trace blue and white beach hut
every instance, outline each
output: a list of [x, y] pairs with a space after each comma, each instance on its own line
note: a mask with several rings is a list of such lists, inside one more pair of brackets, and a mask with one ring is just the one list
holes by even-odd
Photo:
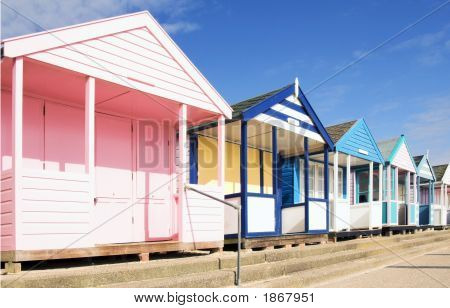
[[383, 199], [383, 224], [386, 232], [414, 230], [419, 223], [419, 211], [417, 199], [417, 172], [415, 162], [409, 150], [405, 136], [401, 135], [400, 137], [384, 141], [377, 142], [385, 160], [384, 184]]
[[434, 225], [434, 195], [435, 177], [433, 169], [428, 156], [428, 152], [424, 155], [415, 156], [414, 160], [416, 164], [418, 177], [418, 192], [419, 214], [419, 225]]
[[[328, 166], [328, 152], [333, 150], [334, 145], [311, 105], [296, 81], [295, 83], [233, 105], [233, 117], [225, 125], [226, 146], [225, 155], [225, 199], [242, 205], [242, 227], [243, 247], [248, 248], [301, 243], [312, 241], [326, 241], [329, 228], [328, 221], [328, 168], [324, 169], [323, 193], [319, 196], [310, 195], [307, 183], [302, 202], [285, 204], [283, 197], [285, 189], [297, 187], [298, 182], [288, 180], [282, 170], [289, 161], [289, 157], [303, 155], [304, 161], [302, 172], [304, 179], [309, 179], [310, 153], [321, 152], [325, 165]], [[213, 162], [219, 159], [214, 156], [218, 131], [215, 123], [191, 129], [191, 171], [190, 178], [192, 183], [206, 185], [216, 182]], [[225, 209], [225, 234], [228, 239], [236, 238], [237, 231], [236, 212], [231, 209]]]

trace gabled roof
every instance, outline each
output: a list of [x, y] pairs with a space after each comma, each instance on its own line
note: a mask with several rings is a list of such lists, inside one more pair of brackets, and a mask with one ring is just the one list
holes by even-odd
[[[230, 119], [232, 115], [232, 109], [164, 30], [148, 11], [113, 17], [32, 34], [10, 38], [2, 41], [4, 57], [12, 58], [24, 56], [36, 60], [129, 87], [145, 92], [178, 101], [224, 115]], [[129, 61], [143, 65], [138, 68], [134, 63], [131, 71]], [[123, 61], [116, 60], [122, 56]], [[122, 77], [117, 79], [114, 75]]]
[[450, 164], [445, 164], [441, 165], [433, 166], [433, 169], [436, 181], [438, 182], [442, 181], [446, 172], [450, 172]]
[[[234, 104], [232, 106], [234, 110], [232, 119], [228, 122], [237, 121], [248, 121], [253, 119], [264, 123], [300, 134], [318, 141], [326, 143], [330, 149], [334, 150], [334, 144], [323, 125], [317, 116], [298, 84], [297, 79], [294, 84], [290, 84], [283, 87]], [[190, 133], [203, 130], [217, 125], [217, 121], [198, 126], [190, 129]]]
[[334, 149], [334, 145], [326, 130], [321, 122], [298, 84], [298, 80], [296, 78], [295, 83], [241, 102], [233, 106], [237, 111], [232, 119], [239, 119], [244, 121], [255, 120], [299, 134], [327, 144], [330, 149]]
[[414, 160], [409, 149], [405, 136], [401, 135], [400, 137], [378, 142], [378, 146], [384, 158], [385, 162], [401, 168], [402, 169], [407, 170], [411, 172], [417, 173], [417, 168]]
[[331, 126], [326, 128], [330, 136], [332, 136], [336, 151], [342, 152], [362, 159], [379, 163], [384, 163], [384, 158], [364, 119], [360, 119]]
[[244, 112], [250, 108], [258, 104], [272, 96], [292, 86], [294, 84], [290, 84], [276, 90], [271, 91], [245, 100], [231, 105], [233, 109], [233, 113], [232, 118], [234, 119], [239, 118], [242, 114]]
[[416, 164], [417, 165], [419, 165], [425, 155], [418, 155], [413, 157]]
[[383, 140], [385, 141], [380, 141], [377, 143], [380, 150], [385, 160], [388, 160], [399, 139], [400, 138], [391, 138], [393, 139]]
[[435, 181], [435, 177], [434, 172], [432, 166], [429, 161], [428, 154], [424, 155], [414, 156], [414, 160], [416, 163], [417, 171], [419, 176], [428, 179]]
[[353, 120], [351, 121], [350, 121], [326, 127], [326, 129], [332, 140], [335, 144], [346, 134], [357, 121], [358, 120]]

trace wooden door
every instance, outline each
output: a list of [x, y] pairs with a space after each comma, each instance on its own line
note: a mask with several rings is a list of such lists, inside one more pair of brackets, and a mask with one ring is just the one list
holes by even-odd
[[133, 225], [134, 221], [133, 212], [132, 187], [133, 183], [132, 176], [133, 167], [132, 132], [132, 120], [109, 115], [97, 114], [95, 121], [95, 166], [96, 202], [94, 212], [94, 228], [99, 227], [95, 232], [96, 244], [107, 243], [124, 243], [133, 241]]
[[137, 199], [144, 207], [144, 227], [145, 237], [146, 241], [167, 240], [171, 239], [173, 231], [172, 186], [171, 173], [173, 161], [171, 156], [172, 148], [170, 134], [171, 128], [167, 125], [151, 123], [141, 121], [138, 126], [137, 165], [136, 187]]

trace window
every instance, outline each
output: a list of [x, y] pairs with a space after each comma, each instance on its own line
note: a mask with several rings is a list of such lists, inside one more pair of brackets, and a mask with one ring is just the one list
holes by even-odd
[[338, 196], [339, 198], [343, 198], [343, 171], [342, 169], [338, 169]]
[[314, 197], [315, 196], [314, 191], [315, 193], [315, 164], [314, 164], [310, 162], [309, 175], [308, 173], [309, 185], [309, 195], [310, 197]]
[[378, 171], [374, 171], [373, 176], [373, 201], [379, 201], [379, 173]]
[[317, 193], [315, 197], [320, 198], [324, 198], [324, 169], [323, 165], [316, 165], [317, 171], [317, 189], [316, 193]]
[[356, 194], [357, 198], [356, 199], [356, 203], [364, 203], [368, 202], [369, 198], [369, 171], [360, 171], [356, 173]]
[[404, 175], [403, 174], [399, 174], [398, 185], [398, 193], [399, 201], [404, 202], [406, 201], [406, 184], [405, 186], [406, 179]]

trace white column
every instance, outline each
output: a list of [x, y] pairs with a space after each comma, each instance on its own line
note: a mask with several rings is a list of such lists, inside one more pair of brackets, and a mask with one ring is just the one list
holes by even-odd
[[225, 179], [225, 119], [223, 115], [220, 115], [218, 121], [218, 142], [217, 146], [218, 156], [218, 164], [217, 168], [218, 174], [218, 186], [222, 187], [223, 192], [224, 191]]
[[368, 186], [369, 194], [368, 198], [369, 206], [369, 229], [373, 228], [372, 227], [372, 218], [373, 204], [372, 206], [373, 200], [373, 161], [370, 161], [369, 164], [369, 188]]
[[417, 204], [418, 201], [417, 196], [417, 176], [414, 172], [413, 177], [413, 196], [414, 204]]
[[85, 172], [90, 175], [90, 179], [94, 181], [95, 161], [95, 78], [88, 76], [85, 82], [85, 147]]
[[409, 205], [410, 203], [410, 174], [412, 174], [408, 171], [406, 174], [405, 184], [406, 188], [406, 204]]
[[337, 219], [338, 189], [338, 169], [339, 155], [338, 151], [336, 151], [333, 158], [333, 211], [332, 215], [333, 219], [333, 224], [332, 226], [335, 231], [340, 231], [338, 230], [337, 229]]
[[379, 184], [378, 182], [379, 188], [379, 200], [380, 204], [382, 204], [383, 194], [383, 164], [380, 163], [379, 166]]
[[186, 155], [187, 155], [187, 105], [181, 104], [179, 107], [178, 115], [179, 131], [178, 137], [179, 139], [179, 157], [178, 180], [178, 195], [179, 199], [178, 218], [178, 240], [182, 242], [184, 239], [184, 214], [186, 203], [186, 197], [185, 186], [187, 177], [188, 167]]
[[394, 185], [395, 189], [395, 200], [397, 203], [398, 205], [399, 201], [399, 195], [398, 184], [398, 180], [399, 168], [397, 167], [395, 167], [395, 187]]
[[371, 203], [373, 202], [373, 163], [374, 162], [370, 161], [369, 166], [369, 194], [368, 198], [369, 198], [368, 202]]
[[22, 56], [13, 60], [12, 77], [12, 159], [13, 195], [12, 197], [15, 209], [15, 235], [16, 249], [20, 249], [21, 241], [20, 236], [21, 238], [20, 224], [21, 220], [20, 216], [21, 210], [21, 191], [22, 171], [23, 131], [23, 60]]
[[445, 197], [444, 192], [445, 186], [443, 182], [441, 185], [440, 203], [441, 205], [445, 205]]
[[405, 184], [406, 188], [406, 212], [405, 212], [407, 216], [406, 219], [406, 223], [407, 225], [411, 224], [409, 211], [410, 209], [410, 174], [409, 170], [406, 174]]
[[386, 191], [387, 197], [386, 195], [386, 200], [387, 206], [386, 204], [387, 216], [387, 224], [390, 225], [391, 223], [391, 208], [392, 188], [392, 179], [391, 175], [392, 169], [390, 165], [388, 165], [387, 168], [387, 174]]
[[350, 186], [351, 182], [351, 156], [349, 155], [347, 155], [346, 168], [346, 195], [348, 199], [348, 204], [350, 204], [350, 199], [351, 190]]

